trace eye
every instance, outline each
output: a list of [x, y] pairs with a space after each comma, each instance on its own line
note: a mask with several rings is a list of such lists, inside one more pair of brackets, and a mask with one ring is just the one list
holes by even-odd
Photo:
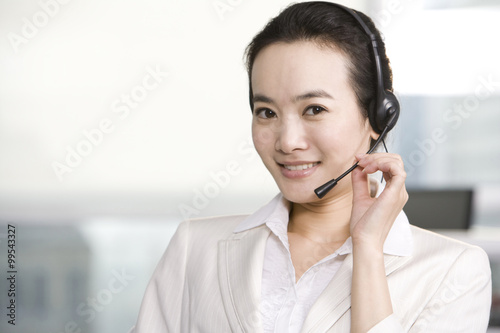
[[314, 105], [312, 106], [310, 106], [305, 110], [304, 115], [317, 115], [325, 111], [326, 111], [326, 109], [320, 106]]
[[267, 119], [276, 117], [276, 113], [273, 111], [267, 108], [256, 109], [255, 113], [257, 117]]

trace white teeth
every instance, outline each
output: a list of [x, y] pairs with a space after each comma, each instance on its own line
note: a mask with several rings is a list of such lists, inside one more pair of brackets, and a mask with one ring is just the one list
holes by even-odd
[[295, 171], [296, 170], [304, 170], [312, 167], [318, 164], [318, 162], [314, 162], [316, 163], [312, 163], [300, 165], [284, 165], [284, 166], [286, 169]]

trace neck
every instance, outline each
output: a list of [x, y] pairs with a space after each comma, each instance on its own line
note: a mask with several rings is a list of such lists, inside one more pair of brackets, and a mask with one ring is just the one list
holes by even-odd
[[301, 204], [297, 203], [293, 203], [288, 228], [288, 233], [295, 233], [318, 243], [343, 243], [350, 235], [350, 221], [352, 206], [352, 190], [348, 192], [336, 197], [321, 200], [317, 202]]

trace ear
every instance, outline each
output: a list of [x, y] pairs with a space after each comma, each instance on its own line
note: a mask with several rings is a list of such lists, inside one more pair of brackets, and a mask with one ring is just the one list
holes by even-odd
[[379, 137], [381, 135], [374, 131], [373, 129], [370, 125], [370, 136], [373, 140], [377, 140]]
[[365, 127], [368, 131], [371, 139], [376, 140], [378, 139], [379, 135], [371, 126], [369, 119], [370, 118], [366, 118], [365, 121]]

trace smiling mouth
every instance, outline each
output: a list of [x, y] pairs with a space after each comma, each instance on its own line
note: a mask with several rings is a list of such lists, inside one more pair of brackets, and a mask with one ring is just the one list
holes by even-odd
[[313, 163], [304, 164], [298, 165], [288, 165], [280, 164], [280, 165], [288, 170], [294, 171], [301, 170], [305, 170], [313, 167], [319, 164], [319, 162], [315, 162]]

